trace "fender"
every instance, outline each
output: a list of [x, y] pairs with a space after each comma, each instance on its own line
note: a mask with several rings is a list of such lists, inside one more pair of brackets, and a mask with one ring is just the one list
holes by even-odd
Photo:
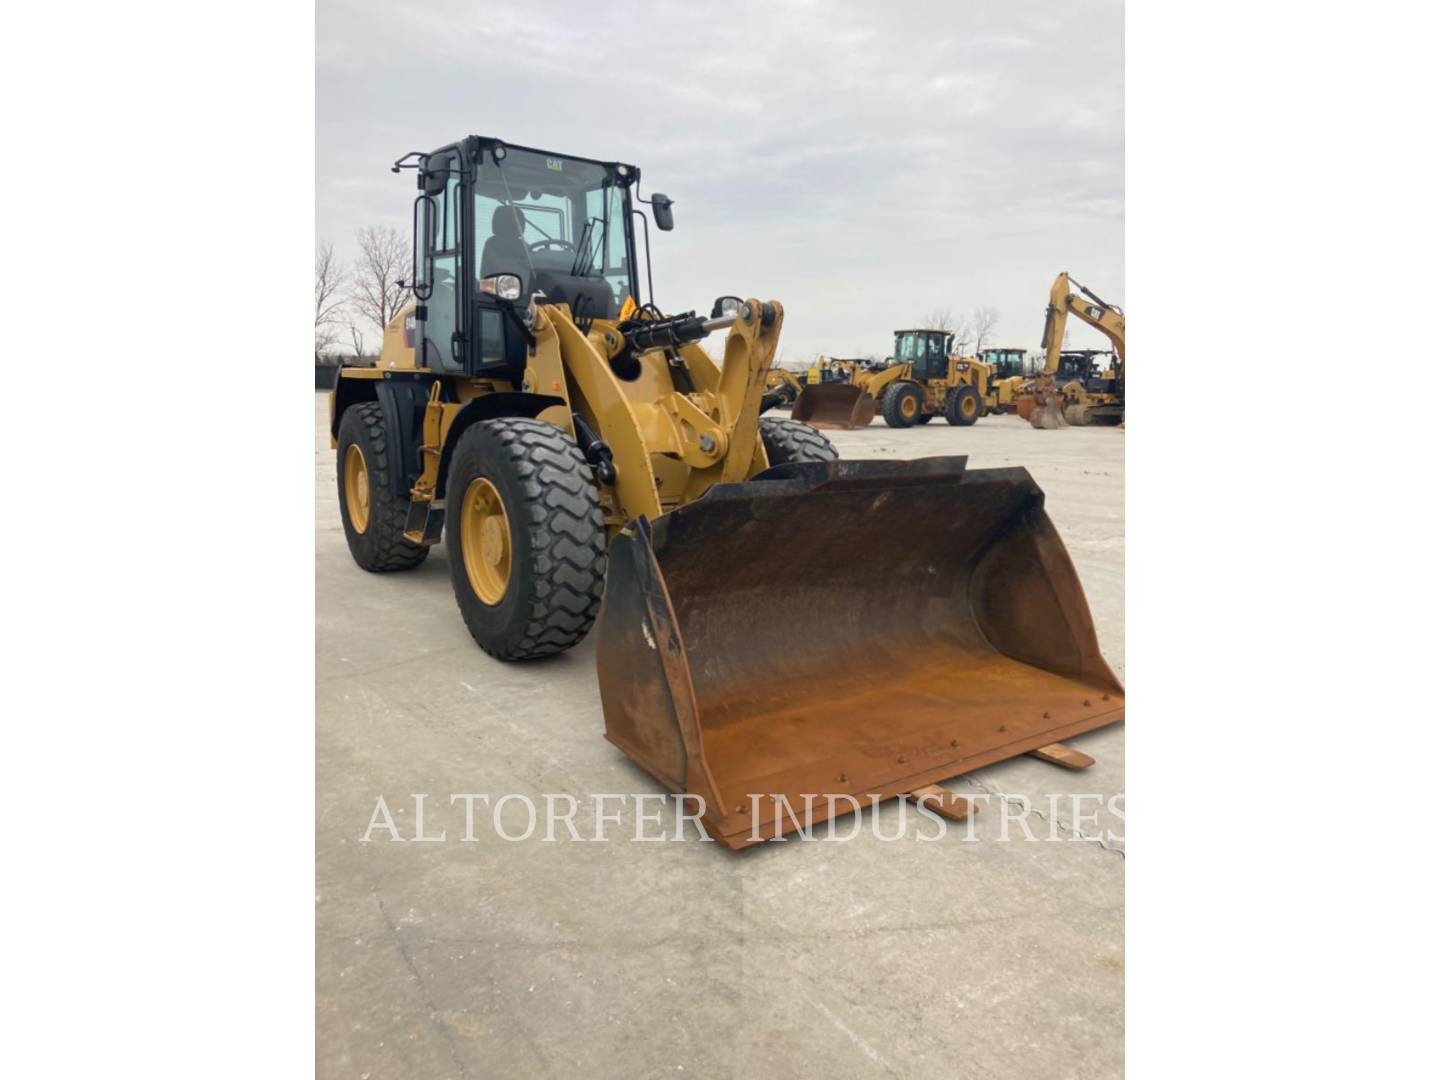
[[[473, 399], [459, 410], [446, 431], [436, 481], [436, 500], [444, 500], [449, 467], [454, 447], [466, 429], [477, 422], [500, 417], [517, 417], [534, 418], [551, 406], [567, 406], [563, 397], [525, 392], [506, 391], [486, 394]], [[416, 447], [418, 477], [418, 451], [419, 443], [417, 438]], [[414, 476], [404, 490], [408, 492]]]

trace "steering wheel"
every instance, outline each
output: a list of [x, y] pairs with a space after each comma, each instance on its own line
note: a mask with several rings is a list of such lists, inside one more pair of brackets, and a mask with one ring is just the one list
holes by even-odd
[[551, 248], [563, 251], [575, 251], [574, 245], [568, 241], [561, 239], [550, 239], [548, 238], [533, 242], [529, 246], [529, 251], [536, 252], [551, 249]]

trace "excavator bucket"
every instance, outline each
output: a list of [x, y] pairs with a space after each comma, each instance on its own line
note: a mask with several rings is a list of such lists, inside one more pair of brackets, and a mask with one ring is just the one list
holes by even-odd
[[1047, 402], [1034, 395], [1027, 395], [1017, 400], [1017, 412], [1020, 417], [1030, 423], [1033, 428], [1051, 430], [1068, 427], [1069, 423], [1062, 407], [1053, 401]]
[[1123, 719], [1123, 689], [1100, 654], [1088, 606], [1068, 553], [1043, 508], [1044, 495], [1023, 467], [967, 471], [963, 456], [900, 462], [847, 461], [780, 465], [747, 482], [721, 485], [653, 522], [633, 521], [614, 539], [597, 634], [597, 663], [607, 738], [672, 791], [692, 796], [708, 835], [740, 848], [889, 798], [923, 791], [938, 782]]
[[793, 406], [790, 416], [818, 428], [853, 429], [868, 426], [875, 417], [876, 409], [875, 398], [858, 387], [847, 383], [807, 384]]

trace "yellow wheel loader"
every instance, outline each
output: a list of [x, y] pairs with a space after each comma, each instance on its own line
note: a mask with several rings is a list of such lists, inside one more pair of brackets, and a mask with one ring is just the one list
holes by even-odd
[[[759, 419], [760, 400], [784, 316], [780, 304], [725, 297], [704, 317], [691, 312], [670, 316], [636, 304], [634, 212], [639, 169], [471, 138], [430, 153], [406, 155], [394, 167], [416, 169], [414, 303], [388, 326], [376, 368], [344, 368], [330, 397], [342, 519], [353, 558], [366, 571], [404, 570], [417, 566], [444, 536], [455, 596], [469, 631], [482, 648], [501, 659], [527, 659], [560, 653], [586, 636], [601, 602], [607, 536], [638, 516], [654, 519], [721, 483], [738, 483], [778, 463], [836, 458], [823, 435], [788, 420]], [[717, 365], [696, 343], [711, 332], [729, 329], [723, 362]], [[659, 194], [648, 200], [660, 229], [674, 224], [669, 199]]]
[[835, 360], [821, 356], [805, 374], [800, 395], [792, 405], [791, 418], [820, 428], [853, 429], [868, 426], [875, 416], [875, 398], [866, 388], [873, 369], [860, 360]]
[[944, 416], [951, 425], [969, 426], [989, 412], [1013, 409], [1021, 382], [1018, 363], [1014, 374], [999, 379], [996, 367], [985, 361], [951, 354], [953, 335], [943, 330], [913, 329], [895, 331], [895, 353], [884, 365], [866, 366], [856, 363], [847, 382], [819, 386], [807, 385], [792, 410], [791, 417], [821, 428], [853, 429], [868, 426], [878, 410], [890, 427], [901, 428], [928, 423], [937, 416]]
[[[1052, 284], [1042, 341], [1046, 364], [1022, 397], [1020, 411], [1036, 429], [1054, 429], [1073, 424], [1122, 424], [1124, 418], [1125, 322], [1123, 310], [1104, 301], [1086, 287], [1072, 282], [1067, 272], [1060, 273]], [[1071, 314], [1097, 329], [1109, 339], [1114, 349], [1114, 363], [1103, 373], [1088, 373], [1082, 378], [1067, 378], [1061, 368], [1063, 356], [1087, 355], [1083, 353], [1066, 353], [1062, 348], [1066, 323]]]
[[1016, 413], [1017, 404], [1027, 380], [1025, 365], [1026, 350], [1018, 347], [993, 347], [979, 350], [979, 360], [990, 368], [991, 401], [987, 401], [987, 412], [1002, 413]]
[[[764, 420], [758, 414], [785, 313], [778, 302], [720, 297], [706, 316], [639, 305], [635, 217], [672, 229], [671, 199], [641, 199], [638, 168], [472, 138], [395, 162], [416, 171], [414, 305], [389, 325], [377, 367], [343, 370], [330, 399], [341, 519], [354, 560], [367, 571], [408, 570], [443, 540], [454, 592], [470, 633], [489, 654], [508, 661], [549, 656], [575, 645], [595, 623], [597, 672], [607, 738], [669, 789], [688, 795], [708, 834], [735, 848], [798, 827], [781, 800], [816, 822], [898, 794], [935, 801], [940, 813], [964, 813], [935, 782], [1022, 753], [1076, 762], [1056, 741], [1122, 718], [1123, 691], [1100, 655], [1080, 583], [1033, 482], [1022, 468], [967, 470], [961, 456], [902, 462], [840, 462], [823, 435], [794, 420]], [[856, 567], [854, 550], [885, 550], [884, 576]], [[718, 364], [695, 343], [719, 330], [728, 332]]]

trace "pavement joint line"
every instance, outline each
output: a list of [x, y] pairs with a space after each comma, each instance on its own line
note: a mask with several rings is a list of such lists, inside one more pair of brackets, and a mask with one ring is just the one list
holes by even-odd
[[[1051, 910], [1018, 912], [962, 921], [952, 920], [885, 927], [854, 928], [834, 927], [812, 933], [790, 930], [777, 926], [772, 933], [758, 932], [753, 925], [741, 931], [717, 932], [712, 936], [669, 935], [651, 940], [636, 941], [613, 937], [603, 941], [571, 938], [548, 941], [523, 940], [510, 936], [499, 938], [454, 938], [430, 936], [395, 927], [395, 933], [418, 945], [449, 948], [481, 948], [520, 952], [564, 952], [585, 953], [640, 952], [670, 948], [686, 949], [731, 946], [739, 950], [756, 945], [783, 947], [793, 943], [812, 942], [832, 943], [838, 939], [863, 941], [895, 935], [942, 932], [964, 933], [981, 926], [1062, 920], [1076, 915], [1082, 908], [1086, 917], [1123, 913], [1123, 905], [1092, 906], [1071, 902]], [[336, 942], [353, 939], [352, 932], [336, 929], [329, 932]]]

